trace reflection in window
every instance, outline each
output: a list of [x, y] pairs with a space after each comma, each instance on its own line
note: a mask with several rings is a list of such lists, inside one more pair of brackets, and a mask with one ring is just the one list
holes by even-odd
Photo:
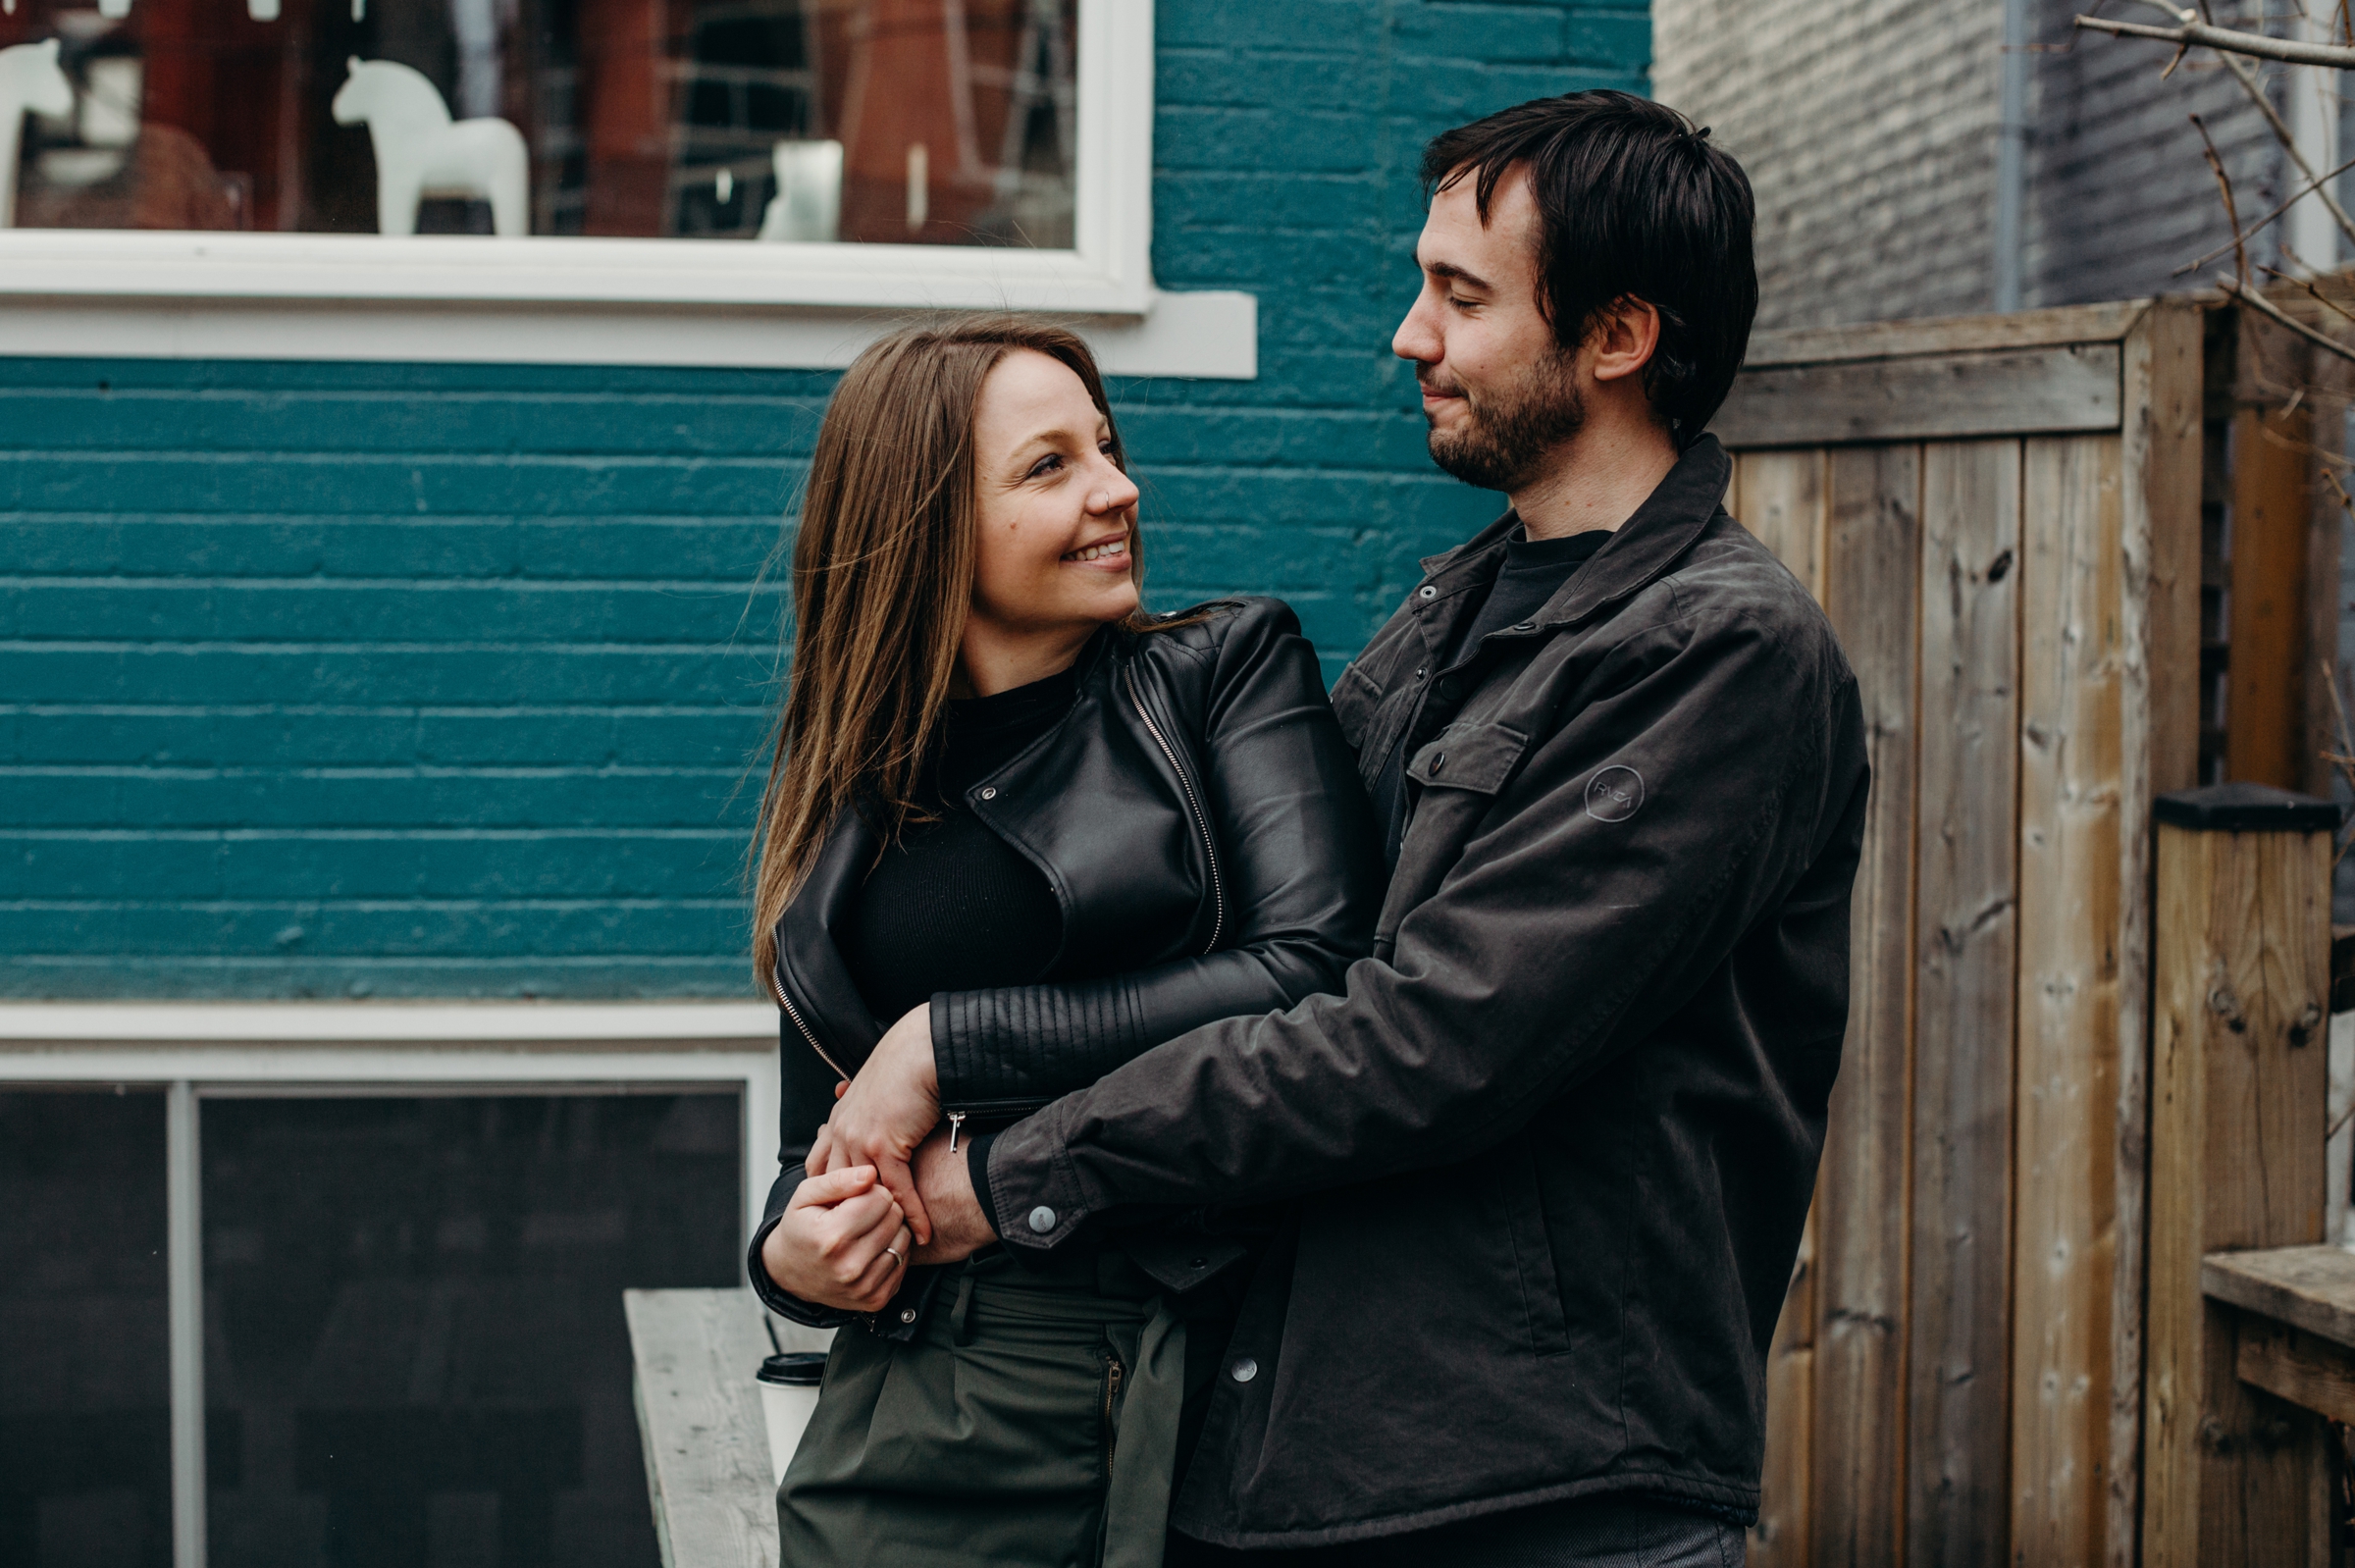
[[[10, 1091], [0, 1092], [0, 1563], [27, 1568], [168, 1567], [172, 1558], [164, 1099], [161, 1093]], [[221, 1464], [234, 1467], [235, 1445], [213, 1446]]]
[[1070, 247], [1073, 234], [1077, 0], [10, 0], [0, 18], [0, 227], [623, 235]]
[[208, 1404], [243, 1432], [242, 1473], [208, 1478], [211, 1561], [373, 1568], [450, 1562], [642, 1568], [657, 1558], [631, 1393], [632, 1364], [620, 1292], [627, 1287], [733, 1286], [740, 1275], [740, 1097], [710, 1093], [203, 1101], [201, 1120]]

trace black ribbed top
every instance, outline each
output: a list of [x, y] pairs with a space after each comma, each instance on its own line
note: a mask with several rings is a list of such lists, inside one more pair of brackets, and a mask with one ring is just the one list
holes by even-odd
[[1026, 985], [1042, 979], [1061, 943], [1061, 908], [1044, 874], [971, 813], [965, 804], [965, 793], [1061, 721], [1076, 697], [1076, 668], [993, 696], [950, 703], [918, 804], [939, 814], [937, 821], [908, 829], [899, 845], [887, 848], [847, 911], [839, 945], [853, 979], [874, 1016], [887, 1025], [940, 992]]

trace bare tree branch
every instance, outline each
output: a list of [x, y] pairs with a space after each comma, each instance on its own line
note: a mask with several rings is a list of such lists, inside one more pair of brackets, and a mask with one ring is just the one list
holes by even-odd
[[2236, 266], [2235, 275], [2237, 282], [2245, 288], [2250, 277], [2243, 232], [2237, 215], [2236, 202], [2229, 178], [2200, 116], [2192, 113], [2188, 118], [2202, 137], [2206, 160], [2219, 185], [2227, 220], [2232, 233]]
[[2212, 26], [2196, 20], [2196, 14], [2185, 10], [2176, 14], [2186, 19], [2176, 26], [2169, 27], [2078, 15], [2074, 20], [2075, 28], [2104, 32], [2115, 36], [2143, 38], [2173, 43], [2182, 48], [2197, 46], [2286, 63], [2340, 69], [2355, 69], [2355, 47], [2294, 39], [2280, 39], [2262, 34]]
[[2307, 181], [2350, 241], [2355, 241], [2355, 223], [2328, 187], [2325, 177], [2318, 176], [2299, 146], [2293, 132], [2274, 107], [2252, 68], [2232, 54], [2220, 52], [2220, 58], [2261, 113], [2287, 156]]
[[2355, 350], [2315, 329], [2297, 321], [2274, 305], [2258, 290], [2233, 279], [2218, 279], [2218, 285], [2224, 292], [2237, 298], [2298, 336], [2343, 358], [2355, 363]]
[[[2253, 237], [2289, 210], [2297, 201], [2321, 188], [2320, 183], [2308, 183], [2243, 233], [2236, 234], [2233, 241], [2218, 247], [2194, 261], [2177, 268], [2171, 276], [2182, 276], [2200, 269], [2242, 244], [2246, 238]], [[2355, 158], [2350, 158], [2323, 176], [2322, 181], [2326, 182], [2355, 168]]]

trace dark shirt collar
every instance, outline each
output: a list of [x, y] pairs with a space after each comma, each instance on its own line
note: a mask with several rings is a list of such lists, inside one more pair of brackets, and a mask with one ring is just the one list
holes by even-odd
[[[1537, 618], [1540, 625], [1580, 621], [1610, 602], [1632, 596], [1671, 568], [1695, 543], [1720, 507], [1731, 477], [1732, 461], [1715, 437], [1704, 434], [1690, 445], [1645, 502], [1570, 579]], [[1521, 524], [1510, 510], [1462, 546], [1420, 562], [1437, 601], [1468, 589], [1485, 588], [1492, 578], [1496, 561]]]

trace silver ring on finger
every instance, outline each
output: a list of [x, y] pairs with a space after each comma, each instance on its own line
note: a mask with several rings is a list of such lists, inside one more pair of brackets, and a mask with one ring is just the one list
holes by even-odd
[[904, 1267], [906, 1263], [906, 1257], [900, 1253], [896, 1247], [887, 1244], [885, 1251], [894, 1258], [899, 1265]]

